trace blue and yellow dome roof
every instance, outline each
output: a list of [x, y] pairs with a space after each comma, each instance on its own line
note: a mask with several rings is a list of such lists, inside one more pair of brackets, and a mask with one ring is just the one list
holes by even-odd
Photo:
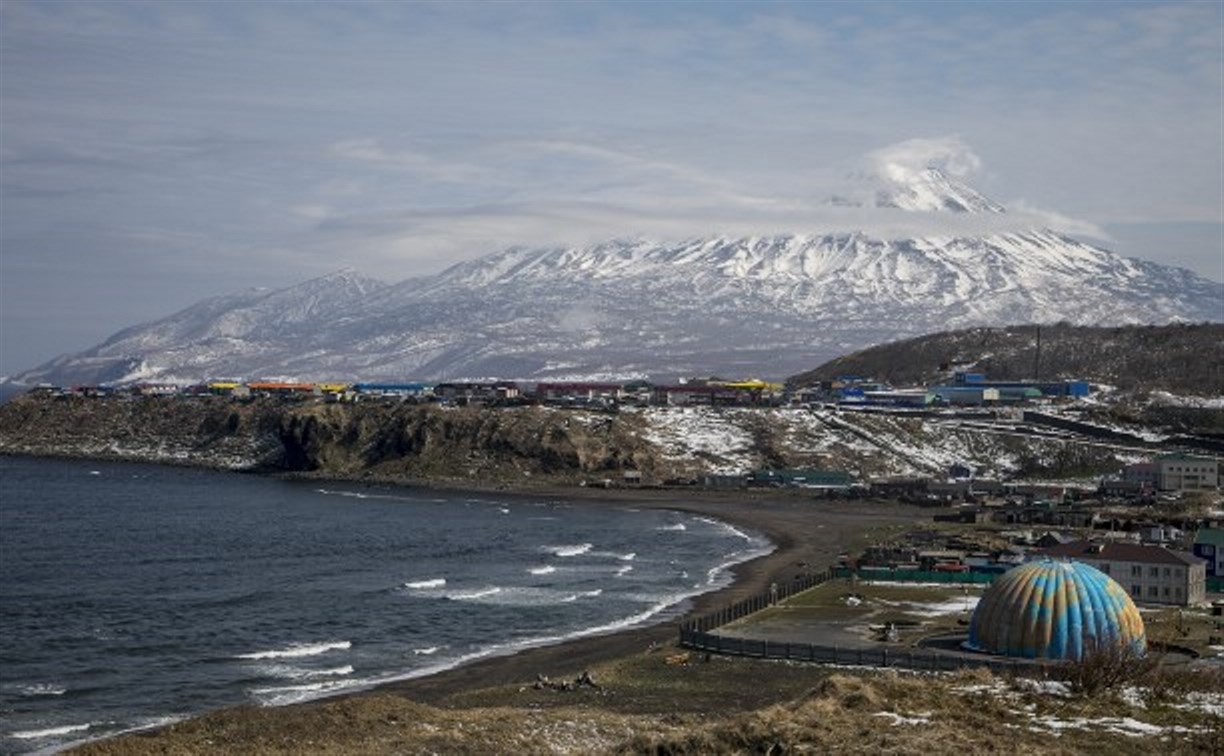
[[1109, 576], [1089, 565], [1073, 561], [1056, 561], [1049, 558], [1015, 567], [998, 578], [984, 594], [971, 617], [968, 648], [1015, 657], [1079, 660], [1094, 649], [1121, 646], [1140, 654], [1146, 650], [1145, 631], [1141, 616], [1125, 590]]

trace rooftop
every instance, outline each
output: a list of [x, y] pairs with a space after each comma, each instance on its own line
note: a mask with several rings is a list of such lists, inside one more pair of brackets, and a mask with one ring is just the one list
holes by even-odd
[[1197, 533], [1195, 540], [1195, 544], [1207, 544], [1224, 547], [1224, 529], [1218, 528], [1202, 528]]
[[1096, 542], [1079, 540], [1074, 542], [1049, 547], [1038, 551], [1043, 555], [1053, 557], [1106, 560], [1111, 561], [1192, 566], [1201, 564], [1205, 561], [1191, 554], [1169, 550], [1163, 547], [1119, 542]]

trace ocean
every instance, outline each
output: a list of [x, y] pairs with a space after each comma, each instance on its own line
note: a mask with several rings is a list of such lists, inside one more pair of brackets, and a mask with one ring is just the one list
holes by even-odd
[[435, 672], [487, 656], [676, 617], [687, 598], [726, 585], [730, 566], [771, 550], [764, 538], [710, 519], [619, 504], [575, 506], [557, 498], [504, 497], [355, 484], [289, 481], [259, 476], [147, 465], [0, 457], [0, 752], [25, 753], [158, 725], [216, 708], [238, 704], [283, 705]]

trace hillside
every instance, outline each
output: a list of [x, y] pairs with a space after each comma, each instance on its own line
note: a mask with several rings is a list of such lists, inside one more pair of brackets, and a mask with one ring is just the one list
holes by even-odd
[[1091, 478], [1180, 443], [1152, 427], [1114, 419], [1114, 427], [1143, 433], [1110, 441], [1034, 426], [1014, 420], [964, 419], [955, 415], [902, 416], [815, 408], [650, 408], [609, 413], [539, 407], [484, 408], [384, 403], [335, 404], [265, 400], [241, 403], [219, 397], [114, 399], [56, 398], [27, 395], [0, 406], [0, 452], [177, 463], [231, 469], [316, 473], [331, 477], [522, 487], [619, 481], [626, 470], [640, 471], [645, 482], [694, 481], [708, 474], [741, 474], [763, 468], [814, 467], [847, 471], [859, 479], [899, 475], [943, 475], [951, 465], [970, 465], [983, 477], [1038, 479]]
[[[1160, 391], [1187, 396], [1224, 397], [1224, 324], [1103, 327], [1088, 327], [1060, 323], [1053, 325], [1028, 325], [997, 328], [976, 328], [938, 333], [876, 346], [841, 357], [788, 379], [791, 386], [801, 387], [847, 375], [868, 377], [900, 386], [923, 384], [947, 379], [954, 370], [976, 371], [1001, 380], [1081, 378], [1127, 392]], [[1040, 337], [1040, 356], [1038, 360], [1038, 333]]]

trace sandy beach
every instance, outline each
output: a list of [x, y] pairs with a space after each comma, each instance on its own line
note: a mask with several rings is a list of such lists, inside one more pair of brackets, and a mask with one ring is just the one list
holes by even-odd
[[[771, 582], [782, 582], [829, 567], [858, 535], [870, 529], [922, 519], [922, 514], [916, 508], [881, 502], [820, 500], [788, 492], [618, 491], [579, 488], [577, 495], [564, 488], [521, 495], [571, 499], [577, 506], [619, 506], [674, 510], [714, 518], [742, 529], [750, 529], [767, 537], [777, 547], [769, 554], [733, 567], [734, 581], [725, 588], [692, 598], [687, 615], [699, 615], [767, 590]], [[430, 676], [390, 684], [380, 688], [425, 703], [436, 703], [460, 691], [532, 681], [539, 674], [571, 676], [594, 664], [643, 651], [653, 644], [674, 644], [678, 635], [675, 622], [632, 628], [614, 634], [584, 638], [552, 646], [523, 650], [511, 656], [490, 658]]]
[[[351, 732], [333, 730], [332, 717], [338, 705], [358, 720], [392, 706], [424, 705], [452, 709], [507, 707], [529, 714], [540, 706], [506, 691], [521, 691], [542, 675], [554, 680], [571, 679], [588, 670], [603, 670], [658, 648], [666, 654], [677, 642], [677, 622], [634, 627], [613, 634], [594, 636], [484, 659], [432, 675], [390, 683], [368, 691], [278, 708], [236, 707], [206, 714], [162, 729], [86, 744], [77, 749], [85, 753], [206, 752], [214, 750], [265, 751], [278, 736], [286, 743], [308, 743], [304, 750], [342, 752], [354, 747]], [[699, 615], [768, 589], [771, 582], [782, 582], [829, 566], [866, 531], [924, 519], [920, 510], [887, 502], [824, 500], [789, 491], [744, 491], [626, 490], [543, 488], [519, 492], [497, 491], [501, 495], [569, 501], [576, 507], [609, 506], [674, 510], [712, 518], [765, 535], [776, 547], [771, 553], [733, 567], [733, 581], [724, 588], [689, 599], [686, 616]], [[662, 690], [659, 695], [619, 696], [614, 704], [594, 698], [582, 705], [663, 716], [691, 705]], [[772, 703], [783, 689], [746, 697], [744, 707]]]

